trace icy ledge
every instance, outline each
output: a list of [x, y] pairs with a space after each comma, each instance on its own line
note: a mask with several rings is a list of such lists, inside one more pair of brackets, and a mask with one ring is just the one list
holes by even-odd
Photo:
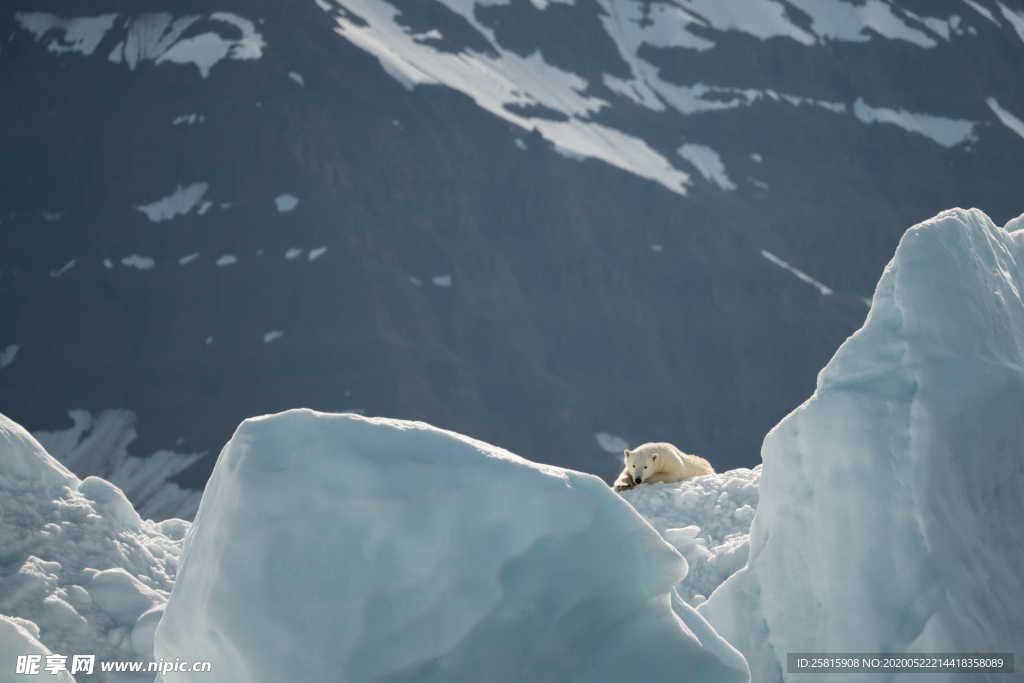
[[594, 476], [533, 463], [488, 444], [418, 423], [296, 410], [244, 421], [220, 455], [185, 547], [181, 570], [155, 639], [158, 657], [213, 661], [207, 683], [303, 681], [530, 682], [676, 681], [682, 676], [707, 683], [749, 680], [744, 661], [699, 615], [670, 592], [685, 571], [684, 561], [629, 505]]
[[[1017, 652], [1018, 664], [1024, 653], [1024, 429], [1024, 232], [1024, 216], [1000, 229], [982, 211], [954, 209], [909, 229], [881, 277], [865, 326], [846, 341], [819, 376], [815, 394], [769, 433], [761, 450], [764, 463], [758, 512], [751, 529], [749, 564], [723, 584], [700, 609], [718, 631], [747, 655], [754, 683], [799, 679], [785, 673], [788, 652]], [[928, 675], [929, 681], [956, 680], [964, 675]], [[1004, 673], [970, 680], [1009, 680]]]

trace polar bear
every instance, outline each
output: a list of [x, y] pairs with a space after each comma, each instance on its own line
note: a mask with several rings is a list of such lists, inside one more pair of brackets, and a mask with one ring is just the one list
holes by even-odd
[[714, 474], [714, 470], [708, 461], [701, 457], [683, 452], [670, 443], [658, 442], [644, 444], [632, 450], [626, 449], [624, 453], [624, 468], [613, 486], [616, 491], [626, 490], [640, 484], [667, 482], [678, 482], [701, 475]]

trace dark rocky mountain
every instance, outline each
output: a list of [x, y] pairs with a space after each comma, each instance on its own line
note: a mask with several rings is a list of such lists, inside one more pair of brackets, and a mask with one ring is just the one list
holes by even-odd
[[32, 429], [81, 472], [113, 477], [150, 515], [189, 514], [220, 446], [243, 417], [297, 406], [426, 420], [509, 448], [530, 458], [613, 477], [622, 444], [667, 439], [725, 468], [755, 464], [764, 432], [813, 392], [816, 372], [864, 318], [874, 284], [905, 227], [951, 206], [979, 206], [1001, 222], [1024, 210], [1021, 173], [1024, 160], [1024, 2], [935, 0], [351, 0], [188, 2], [34, 0], [0, 15], [0, 173], [0, 411]]

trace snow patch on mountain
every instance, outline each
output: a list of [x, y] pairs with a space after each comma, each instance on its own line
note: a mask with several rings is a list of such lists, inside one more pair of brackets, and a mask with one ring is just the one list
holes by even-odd
[[1022, 138], [1024, 138], [1024, 122], [1001, 106], [995, 97], [988, 97], [985, 102], [996, 115], [1000, 122], [1010, 130]]
[[[1024, 249], [1024, 215], [1000, 229], [981, 211], [954, 209], [908, 229], [882, 275], [864, 326], [843, 344], [819, 375], [814, 395], [767, 434], [761, 451], [764, 465], [757, 516], [750, 531], [750, 562], [721, 586], [700, 609], [719, 632], [746, 654], [755, 683], [783, 681], [787, 652], [1019, 652], [1024, 635], [1020, 604], [1024, 604], [1024, 525], [1024, 472], [1021, 455], [1024, 429], [1018, 410], [1024, 401]], [[928, 680], [958, 681], [965, 675], [934, 672]], [[886, 679], [911, 682], [918, 675]], [[1004, 680], [999, 673], [978, 680]]]
[[17, 344], [9, 344], [0, 350], [0, 369], [10, 366], [15, 360], [17, 355], [21, 348], [21, 345]]
[[998, 5], [1003, 16], [1010, 24], [1023, 43], [1024, 41], [1024, 12], [1013, 10], [1008, 7], [1003, 3], [999, 1]]
[[692, 164], [706, 180], [717, 185], [722, 189], [728, 191], [736, 190], [736, 186], [728, 177], [725, 166], [718, 153], [710, 147], [692, 143], [688, 143], [681, 146], [678, 150], [679, 155]]
[[208, 77], [212, 68], [225, 59], [245, 60], [258, 59], [262, 56], [265, 43], [252, 21], [238, 15], [226, 12], [217, 12], [207, 15], [189, 15], [177, 17], [165, 12], [134, 15], [107, 14], [89, 17], [64, 17], [41, 12], [17, 12], [15, 18], [21, 28], [30, 32], [39, 43], [48, 38], [47, 49], [58, 54], [75, 53], [90, 57], [110, 33], [117, 42], [107, 57], [113, 63], [124, 64], [133, 70], [142, 62], [193, 64], [203, 78]]
[[176, 217], [187, 215], [195, 209], [204, 207], [204, 197], [209, 188], [208, 182], [197, 182], [184, 187], [179, 185], [171, 194], [147, 204], [134, 207], [139, 211], [145, 214], [150, 221], [155, 222], [169, 221]]
[[[689, 177], [672, 166], [670, 162], [640, 139], [590, 120], [590, 115], [608, 105], [604, 100], [584, 94], [588, 84], [583, 78], [550, 65], [536, 52], [525, 57], [499, 48], [491, 30], [477, 21], [472, 11], [472, 3], [447, 2], [452, 9], [461, 13], [494, 48], [495, 54], [469, 51], [456, 54], [440, 50], [429, 43], [419, 42], [397, 22], [398, 10], [382, 0], [346, 0], [343, 7], [359, 16], [360, 21], [353, 20], [348, 12], [336, 12], [337, 32], [357, 46], [376, 56], [388, 73], [410, 88], [420, 84], [441, 83], [466, 93], [482, 108], [529, 131], [535, 129], [560, 148], [573, 154], [595, 158], [660, 183], [679, 194], [685, 194]], [[567, 121], [521, 113], [523, 109], [538, 106], [566, 115]]]
[[119, 486], [132, 501], [141, 514], [148, 518], [161, 519], [172, 517], [191, 518], [197, 509], [201, 492], [185, 489], [170, 481], [203, 456], [203, 453], [178, 453], [168, 450], [161, 450], [143, 457], [129, 456], [128, 447], [137, 437], [134, 412], [126, 410], [106, 410], [94, 415], [86, 410], [73, 410], [68, 413], [73, 424], [68, 428], [35, 432], [34, 437], [55, 457], [79, 476], [100, 476]]
[[64, 17], [42, 12], [15, 12], [15, 19], [19, 26], [32, 34], [37, 42], [42, 42], [49, 37], [46, 47], [48, 51], [59, 54], [76, 53], [85, 56], [91, 56], [106, 34], [110, 30], [117, 18], [118, 14], [105, 14], [96, 16], [76, 17]]
[[863, 99], [858, 98], [853, 107], [853, 111], [856, 117], [866, 123], [876, 123], [891, 124], [913, 133], [925, 136], [946, 147], [952, 147], [974, 140], [974, 122], [906, 111], [902, 109], [892, 109], [881, 107], [873, 107], [866, 104]]
[[75, 259], [71, 259], [58, 268], [49, 272], [50, 278], [58, 278], [60, 277], [70, 270], [75, 267], [77, 260]]
[[192, 113], [190, 114], [183, 114], [178, 116], [173, 119], [172, 124], [173, 126], [184, 125], [190, 126], [205, 122], [205, 116], [201, 114]]
[[833, 289], [824, 284], [770, 252], [762, 249], [760, 253], [765, 259], [792, 274], [800, 280], [809, 284], [817, 289], [821, 295], [828, 296], [833, 294]]
[[280, 213], [287, 213], [292, 211], [299, 205], [299, 199], [293, 195], [289, 194], [281, 194], [274, 198], [276, 210]]
[[964, 0], [965, 3], [975, 11], [998, 27], [1000, 27], [999, 21], [995, 17], [990, 10], [974, 0]]
[[155, 260], [150, 257], [137, 254], [132, 254], [121, 259], [121, 262], [124, 266], [134, 268], [140, 270], [152, 270], [155, 266]]

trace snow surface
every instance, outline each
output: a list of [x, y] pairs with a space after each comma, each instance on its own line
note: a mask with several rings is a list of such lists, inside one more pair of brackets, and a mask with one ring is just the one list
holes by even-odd
[[1024, 42], [1024, 12], [1014, 11], [1001, 2], [998, 3], [1001, 12], [1006, 20], [1011, 24], [1021, 41]]
[[137, 210], [143, 212], [151, 222], [160, 222], [170, 220], [178, 216], [183, 216], [188, 214], [194, 209], [201, 206], [204, 196], [209, 188], [208, 184], [204, 182], [190, 184], [185, 187], [177, 186], [174, 192], [169, 195], [148, 204], [137, 206]]
[[859, 97], [852, 107], [856, 117], [866, 123], [882, 123], [895, 125], [913, 133], [925, 136], [946, 147], [952, 147], [974, 139], [974, 122], [966, 120], [948, 118], [912, 112], [901, 109], [895, 110], [882, 107], [871, 107]]
[[86, 56], [92, 55], [106, 33], [113, 25], [117, 18], [117, 14], [108, 14], [86, 17], [67, 18], [43, 12], [15, 12], [15, 19], [22, 28], [32, 33], [38, 43], [49, 37], [46, 49], [57, 54], [76, 53]]
[[[715, 47], [714, 35], [739, 32], [761, 39], [789, 39], [808, 46], [838, 41], [861, 42], [881, 39], [908, 42], [916, 49], [931, 48], [963, 32], [961, 16], [922, 16], [879, 0], [794, 0], [790, 3], [773, 0], [595, 0], [606, 36], [628, 67], [628, 76], [577, 74], [545, 62], [542, 49], [524, 55], [500, 45], [493, 28], [478, 20], [476, 8], [509, 3], [505, 0], [441, 0], [443, 5], [471, 26], [488, 48], [468, 48], [458, 52], [438, 45], [436, 28], [425, 32], [407, 27], [400, 19], [400, 8], [384, 0], [318, 0], [318, 5], [335, 18], [338, 34], [377, 58], [385, 71], [408, 90], [423, 84], [441, 84], [468, 95], [480, 107], [525, 131], [535, 131], [552, 143], [554, 150], [574, 160], [597, 159], [686, 195], [691, 182], [687, 166], [674, 153], [684, 141], [668, 144], [646, 140], [640, 132], [612, 127], [602, 112], [623, 97], [658, 113], [670, 109], [684, 115], [737, 108], [771, 100], [796, 107], [811, 106], [864, 121], [894, 124], [950, 147], [973, 139], [974, 122], [925, 113], [822, 100], [795, 94], [701, 83], [682, 85], [666, 80], [661, 70], [643, 57], [651, 46], [701, 51]], [[716, 159], [703, 150], [684, 149], [681, 153], [709, 179], [727, 189], [736, 188]], [[562, 119], [528, 113], [531, 108], [557, 112]], [[512, 140], [522, 148], [518, 132], [512, 132]], [[810, 20], [809, 25], [799, 19], [802, 10]]]
[[51, 278], [56, 278], [60, 277], [64, 274], [76, 266], [77, 260], [72, 258], [59, 268], [55, 270], [51, 270], [49, 274]]
[[190, 126], [205, 122], [205, 116], [201, 114], [192, 113], [190, 114], [185, 114], [175, 117], [172, 122], [173, 126], [184, 125]]
[[57, 671], [51, 674], [45, 668], [47, 662], [46, 658], [52, 654], [50, 650], [38, 640], [39, 634], [39, 627], [33, 622], [15, 617], [0, 616], [0, 666], [4, 666], [3, 672], [11, 676], [15, 671], [15, 667], [19, 657], [27, 655], [37, 655], [41, 658], [36, 676], [42, 675], [53, 676], [47, 679], [61, 683], [75, 683], [75, 679], [65, 671]]
[[[751, 530], [749, 565], [721, 585], [700, 610], [718, 630], [747, 656], [755, 683], [782, 681], [786, 652], [1018, 652], [1024, 642], [1024, 525], [1024, 463], [1022, 459], [1024, 384], [1024, 233], [1007, 231], [1024, 226], [1024, 216], [1003, 230], [978, 210], [953, 209], [908, 229], [880, 280], [865, 325], [848, 339], [821, 373], [813, 396], [768, 433], [762, 449], [763, 469], [758, 513]], [[934, 673], [928, 681], [963, 680], [963, 676]], [[1005, 675], [980, 675], [970, 680], [1008, 681]], [[884, 680], [921, 680], [916, 675]]]
[[204, 79], [214, 66], [225, 59], [246, 60], [262, 57], [265, 42], [250, 20], [228, 12], [217, 12], [207, 15], [189, 15], [177, 17], [165, 12], [133, 15], [106, 14], [88, 17], [64, 17], [41, 12], [17, 12], [15, 18], [20, 27], [30, 32], [39, 43], [48, 38], [47, 49], [58, 54], [71, 53], [91, 56], [108, 34], [114, 34], [117, 42], [107, 58], [112, 62], [126, 65], [133, 71], [140, 62], [151, 61], [157, 64], [170, 63], [194, 65]]
[[689, 573], [675, 588], [679, 596], [694, 607], [701, 604], [718, 586], [747, 562], [749, 550], [749, 530], [757, 508], [762, 465], [752, 469], [741, 468], [672, 484], [660, 483], [640, 486], [622, 492], [622, 496], [688, 561]]
[[126, 266], [141, 270], [149, 270], [153, 269], [155, 265], [155, 261], [153, 258], [136, 254], [132, 254], [121, 259], [121, 263]]
[[1024, 138], [1024, 122], [1001, 106], [995, 97], [990, 97], [986, 99], [986, 103], [995, 114], [1003, 125], [1022, 138]]
[[151, 626], [144, 624], [135, 638], [134, 630], [145, 610], [164, 604], [176, 574], [183, 538], [190, 524], [181, 520], [167, 520], [159, 524], [140, 518], [119, 488], [95, 476], [80, 480], [51, 456], [25, 429], [0, 414], [0, 616], [0, 664], [4, 681], [14, 672], [14, 655], [49, 651], [62, 655], [95, 654], [98, 660], [122, 659], [141, 660], [151, 657]]
[[816, 288], [822, 296], [828, 296], [833, 294], [833, 289], [829, 287], [770, 252], [762, 249], [761, 254], [765, 259], [789, 272], [802, 281], [807, 283]]
[[704, 179], [717, 185], [722, 189], [728, 191], [735, 190], [736, 186], [728, 177], [725, 166], [717, 152], [710, 147], [703, 145], [689, 143], [682, 145], [677, 152], [700, 172]]
[[274, 199], [276, 210], [280, 213], [286, 213], [292, 211], [298, 206], [299, 202], [298, 198], [290, 194], [281, 194]]
[[95, 415], [86, 410], [73, 410], [68, 413], [72, 423], [70, 427], [58, 430], [37, 431], [33, 435], [50, 454], [79, 476], [93, 475], [105, 478], [121, 488], [141, 514], [148, 518], [163, 519], [171, 517], [191, 519], [197, 510], [201, 492], [180, 487], [171, 480], [202, 457], [204, 453], [179, 453], [168, 450], [160, 450], [141, 457], [130, 456], [127, 449], [137, 438], [135, 414], [130, 410], [104, 410]]
[[[685, 571], [684, 561], [608, 485], [591, 475], [533, 463], [493, 446], [419, 423], [298, 410], [245, 420], [220, 454], [186, 545], [179, 577], [156, 634], [157, 657], [213, 660], [204, 681], [261, 683], [282, 681], [553, 682], [678, 681], [681, 674], [706, 683], [747, 680], [743, 659], [713, 632], [698, 614], [670, 593]], [[172, 683], [194, 679], [172, 672], [163, 680]]]
[[0, 350], [0, 369], [4, 368], [12, 364], [15, 360], [17, 355], [21, 348], [21, 345], [17, 344], [10, 344], [1, 349]]

